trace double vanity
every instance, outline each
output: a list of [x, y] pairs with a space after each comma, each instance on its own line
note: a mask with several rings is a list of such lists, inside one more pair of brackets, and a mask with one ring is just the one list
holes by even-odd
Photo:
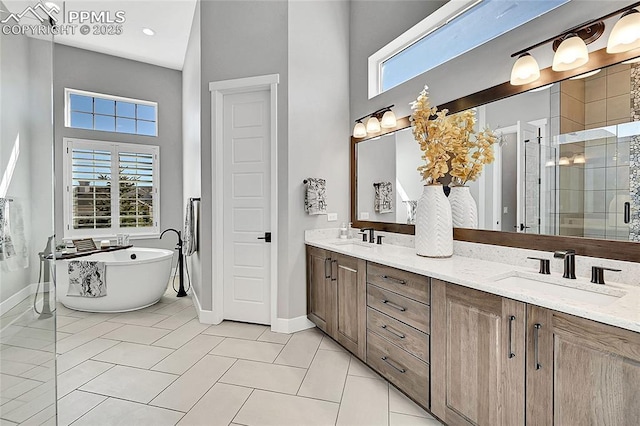
[[423, 407], [449, 425], [581, 425], [585, 424], [626, 425], [638, 424], [640, 417], [640, 287], [610, 283], [616, 276], [607, 277], [607, 285], [592, 284], [587, 278], [567, 279], [560, 274], [539, 274], [537, 266], [523, 267], [456, 255], [445, 260], [418, 257], [413, 248], [392, 244], [379, 245], [352, 239], [342, 240], [327, 232], [311, 231], [306, 235], [308, 318], [327, 334]]

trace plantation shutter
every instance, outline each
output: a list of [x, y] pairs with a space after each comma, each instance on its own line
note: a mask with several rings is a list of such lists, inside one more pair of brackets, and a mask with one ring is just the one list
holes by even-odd
[[119, 151], [118, 156], [119, 178], [119, 224], [121, 228], [142, 227], [153, 227], [154, 191], [154, 159], [153, 154], [147, 153]]
[[71, 157], [72, 175], [70, 191], [72, 195], [72, 223], [73, 229], [90, 229], [111, 228], [111, 152], [97, 149], [86, 149], [72, 148]]

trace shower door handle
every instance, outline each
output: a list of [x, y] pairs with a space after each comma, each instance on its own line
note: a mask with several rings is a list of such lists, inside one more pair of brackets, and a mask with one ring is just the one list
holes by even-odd
[[259, 237], [256, 239], [261, 240], [265, 240], [266, 243], [271, 243], [272, 239], [271, 238], [271, 232], [265, 232], [264, 237]]
[[630, 202], [625, 202], [624, 205], [624, 222], [625, 224], [629, 224], [631, 221], [631, 207]]

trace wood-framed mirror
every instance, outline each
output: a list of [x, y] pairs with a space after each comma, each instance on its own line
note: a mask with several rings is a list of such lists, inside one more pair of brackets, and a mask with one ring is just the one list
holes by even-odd
[[[479, 203], [480, 229], [454, 228], [454, 240], [548, 251], [572, 248], [580, 255], [636, 262], [640, 262], [640, 206], [636, 206], [638, 186], [639, 160], [630, 162], [630, 148], [635, 157], [640, 156], [640, 121], [633, 121], [629, 108], [635, 98], [640, 105], [640, 64], [621, 64], [638, 56], [636, 51], [608, 55], [603, 48], [591, 53], [588, 64], [571, 71], [555, 72], [549, 68], [542, 70], [540, 80], [523, 86], [514, 86], [507, 82], [439, 106], [454, 113], [471, 108], [483, 108], [478, 115], [482, 124], [498, 130], [503, 141], [515, 133], [513, 145], [519, 146], [528, 138], [517, 133], [529, 129], [538, 143], [545, 137], [548, 142], [532, 150], [538, 154], [525, 158], [528, 147], [516, 151], [523, 164], [529, 164], [534, 156], [536, 165], [528, 170], [538, 170], [532, 176], [526, 175], [524, 168], [503, 172], [524, 176], [516, 182], [520, 189], [501, 187], [498, 171], [485, 170], [486, 180], [477, 185], [475, 196]], [[409, 234], [416, 233], [411, 221], [411, 202], [417, 200], [422, 187], [416, 167], [420, 162], [420, 152], [411, 133], [409, 117], [402, 117], [395, 128], [361, 138], [351, 138], [351, 217], [354, 227]], [[514, 103], [526, 97], [547, 99], [548, 116], [525, 118], [502, 122], [490, 119], [492, 109], [515, 111]], [[376, 182], [391, 182], [394, 189], [392, 208], [380, 211], [374, 200]], [[520, 196], [511, 204], [501, 198], [486, 195], [492, 189], [506, 193], [512, 191]], [[524, 213], [528, 208], [527, 193], [537, 207], [537, 214]], [[599, 75], [577, 80], [569, 79], [601, 68]], [[626, 117], [617, 117], [613, 111], [626, 102]], [[543, 96], [531, 90], [551, 85]], [[579, 110], [579, 118], [570, 118], [568, 110]], [[506, 160], [509, 149], [499, 147]], [[608, 97], [605, 84], [611, 85]], [[394, 157], [396, 162], [392, 166], [388, 164]], [[539, 187], [546, 181], [548, 187]], [[564, 182], [574, 182], [569, 187]], [[626, 223], [631, 218], [635, 223]]]

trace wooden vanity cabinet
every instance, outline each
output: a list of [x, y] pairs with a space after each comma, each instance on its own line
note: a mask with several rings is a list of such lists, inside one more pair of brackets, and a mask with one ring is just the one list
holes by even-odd
[[523, 425], [525, 421], [525, 304], [498, 296], [432, 279], [431, 330], [431, 411], [449, 425]]
[[366, 261], [332, 252], [307, 245], [307, 317], [319, 328], [361, 359], [365, 361], [366, 353]]
[[640, 334], [600, 323], [538, 307], [529, 305], [527, 330], [526, 413], [527, 425], [589, 425], [628, 426], [640, 424]]
[[330, 252], [315, 247], [307, 246], [307, 316], [320, 330], [332, 336], [333, 330], [333, 305], [331, 285], [331, 261]]
[[369, 262], [367, 266], [367, 363], [375, 370], [423, 407], [429, 409], [430, 354], [429, 343], [430, 321], [430, 278]]

